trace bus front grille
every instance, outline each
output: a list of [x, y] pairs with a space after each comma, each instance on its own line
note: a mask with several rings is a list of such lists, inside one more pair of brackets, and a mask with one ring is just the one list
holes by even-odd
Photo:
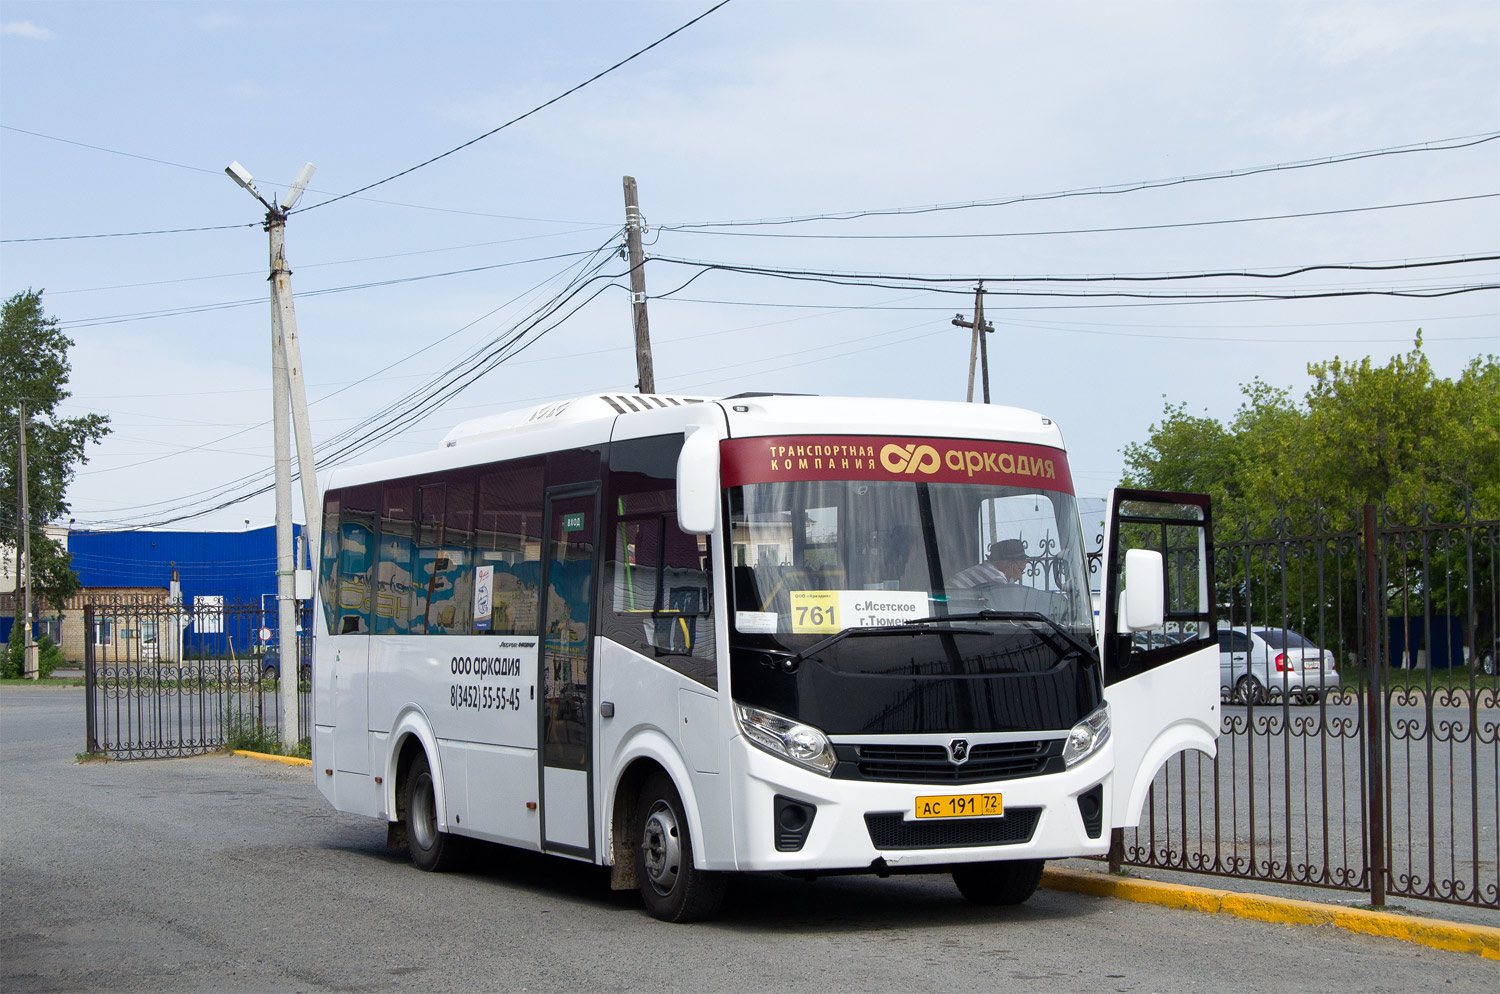
[[1030, 841], [1040, 816], [1041, 807], [1008, 809], [1004, 817], [979, 819], [937, 819], [926, 821], [907, 821], [901, 812], [867, 813], [865, 819], [872, 843], [879, 850], [955, 848], [1020, 844]]
[[939, 745], [865, 744], [837, 746], [840, 761], [836, 777], [888, 782], [935, 784], [965, 784], [1033, 776], [1060, 771], [1062, 740], [1044, 740], [977, 744], [971, 747], [966, 763], [954, 764], [949, 759], [947, 749]]

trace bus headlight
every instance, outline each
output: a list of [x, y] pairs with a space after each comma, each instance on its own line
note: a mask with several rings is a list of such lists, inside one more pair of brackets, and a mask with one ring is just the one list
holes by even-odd
[[832, 747], [826, 735], [817, 728], [797, 722], [783, 716], [735, 702], [734, 708], [737, 720], [741, 731], [750, 742], [769, 753], [803, 766], [826, 776], [831, 776], [837, 761]]
[[1097, 751], [1110, 736], [1110, 710], [1107, 701], [1071, 729], [1063, 751], [1064, 767], [1070, 767], [1084, 760]]

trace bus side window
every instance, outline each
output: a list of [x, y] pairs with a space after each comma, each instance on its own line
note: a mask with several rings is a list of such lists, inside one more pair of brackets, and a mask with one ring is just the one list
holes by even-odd
[[493, 567], [489, 619], [473, 618], [474, 629], [494, 634], [537, 635], [538, 629], [543, 503], [543, 464], [539, 458], [488, 466], [480, 470], [474, 524], [472, 568]]
[[475, 484], [472, 472], [452, 473], [448, 478], [442, 541], [434, 550], [432, 576], [429, 581], [433, 587], [427, 608], [427, 633], [432, 634], [467, 634], [471, 631], [474, 591], [474, 565], [473, 561]]
[[381, 489], [376, 483], [340, 490], [339, 526], [337, 533], [336, 570], [338, 582], [335, 634], [369, 634], [371, 629], [373, 598], [372, 581], [376, 556], [376, 529]]
[[337, 614], [339, 574], [340, 526], [340, 499], [337, 491], [329, 491], [325, 496], [322, 530], [322, 547], [319, 559], [319, 596], [325, 621], [327, 634], [336, 634], [338, 629]]
[[612, 442], [605, 500], [608, 540], [603, 578], [605, 597], [600, 614], [601, 634], [709, 686], [717, 687], [712, 616], [712, 581], [707, 537], [683, 534], [676, 521], [675, 465], [684, 439], [680, 434]]
[[378, 634], [410, 634], [412, 630], [412, 557], [414, 536], [416, 489], [410, 480], [385, 482], [382, 489], [379, 541], [373, 597], [373, 633]]

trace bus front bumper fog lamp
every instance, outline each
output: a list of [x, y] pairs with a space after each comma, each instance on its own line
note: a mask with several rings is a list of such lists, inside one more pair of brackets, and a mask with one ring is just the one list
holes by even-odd
[[1111, 722], [1109, 704], [1106, 702], [1072, 728], [1065, 744], [1063, 754], [1065, 768], [1069, 768], [1084, 760], [1096, 752], [1109, 739]]
[[831, 776], [837, 761], [829, 740], [821, 730], [774, 713], [735, 702], [734, 706], [736, 718], [741, 731], [750, 742], [769, 753], [812, 770], [824, 776]]

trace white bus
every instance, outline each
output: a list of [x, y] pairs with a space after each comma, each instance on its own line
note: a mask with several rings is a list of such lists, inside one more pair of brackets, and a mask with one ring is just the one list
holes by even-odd
[[[942, 402], [754, 395], [717, 399], [607, 394], [479, 420], [455, 428], [437, 451], [332, 473], [327, 485], [313, 684], [315, 780], [335, 808], [386, 820], [389, 840], [424, 870], [448, 869], [474, 838], [609, 866], [615, 889], [638, 888], [650, 913], [667, 921], [701, 920], [717, 911], [726, 873], [950, 872], [964, 897], [983, 904], [1023, 902], [1037, 887], [1044, 859], [1106, 853], [1112, 827], [1136, 824], [1155, 770], [1184, 748], [1213, 754], [1220, 721], [1207, 497], [1117, 491], [1107, 521], [1082, 530], [1061, 432], [1050, 419], [1018, 409]], [[1091, 606], [1090, 570], [1104, 570], [1100, 611]], [[1104, 562], [1090, 560], [1103, 526]]]

